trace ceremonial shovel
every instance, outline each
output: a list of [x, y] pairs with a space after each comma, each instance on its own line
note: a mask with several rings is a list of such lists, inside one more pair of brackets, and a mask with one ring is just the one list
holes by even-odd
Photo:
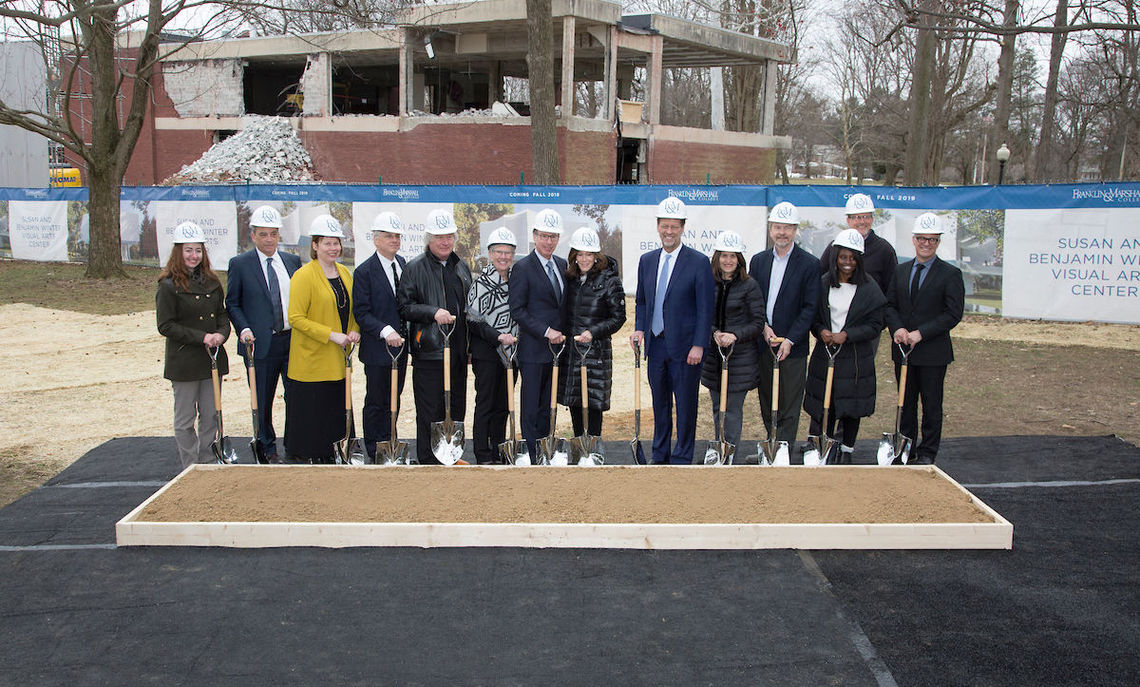
[[517, 346], [502, 347], [506, 370], [510, 432], [510, 437], [498, 445], [499, 454], [503, 464], [525, 466], [530, 465], [531, 461], [526, 442], [518, 440], [516, 429], [516, 413], [514, 395], [514, 371], [513, 367], [517, 352]]
[[251, 340], [246, 346], [247, 356], [246, 355], [247, 374], [250, 391], [253, 434], [250, 443], [251, 452], [257, 464], [268, 464], [268, 461], [258, 440], [259, 424], [259, 411], [257, 401], [257, 388], [254, 361], [254, 344]]
[[809, 449], [803, 453], [804, 466], [817, 466], [826, 465], [832, 462], [831, 454], [836, 442], [827, 434], [827, 421], [832, 391], [835, 358], [843, 345], [836, 346], [833, 354], [831, 346], [825, 344], [825, 350], [829, 358], [823, 402], [823, 409], [820, 429], [821, 435], [809, 435], [808, 439]]
[[641, 403], [641, 381], [640, 372], [641, 350], [639, 342], [633, 342], [633, 348], [635, 356], [634, 365], [634, 435], [630, 442], [632, 457], [635, 464], [642, 465], [648, 465], [640, 439]]
[[445, 417], [443, 421], [438, 421], [431, 424], [431, 441], [432, 451], [437, 460], [444, 465], [469, 465], [462, 459], [465, 437], [463, 421], [453, 421], [451, 417], [451, 381], [450, 338], [455, 328], [454, 323], [447, 326], [437, 323], [444, 338], [443, 351], [443, 378]]
[[591, 348], [592, 343], [586, 343], [584, 351], [575, 343], [575, 349], [579, 352], [581, 411], [583, 430], [581, 435], [571, 438], [570, 442], [571, 452], [571, 462], [576, 465], [585, 466], [596, 466], [605, 464], [600, 437], [588, 434], [588, 399], [586, 359]]
[[235, 463], [238, 459], [236, 452], [233, 448], [229, 437], [224, 435], [220, 386], [220, 381], [216, 361], [218, 353], [220, 347], [208, 347], [208, 351], [211, 361], [211, 372], [217, 429], [215, 439], [211, 444], [211, 449], [218, 463], [225, 464]]
[[788, 446], [786, 441], [778, 441], [777, 436], [777, 424], [779, 404], [780, 361], [778, 357], [778, 351], [784, 340], [784, 337], [773, 337], [769, 343], [774, 358], [772, 379], [770, 428], [767, 439], [760, 442], [758, 464], [766, 466], [788, 466], [790, 463]]
[[556, 430], [557, 406], [558, 361], [565, 349], [565, 342], [556, 350], [548, 341], [553, 357], [553, 363], [549, 414], [550, 432], [548, 436], [538, 439], [536, 445], [538, 464], [543, 465], [566, 466], [569, 460], [565, 446], [567, 440], [555, 436]]
[[390, 439], [386, 441], [377, 442], [376, 450], [380, 463], [386, 465], [400, 465], [408, 463], [408, 443], [398, 440], [397, 430], [398, 406], [398, 367], [397, 360], [403, 348], [402, 344], [393, 355], [393, 347], [386, 345], [387, 350], [391, 359], [390, 398], [390, 412], [391, 416]]
[[883, 432], [877, 454], [877, 463], [881, 466], [888, 466], [893, 464], [896, 460], [902, 464], [907, 464], [913, 443], [912, 439], [901, 434], [899, 430], [905, 394], [909, 356], [914, 347], [903, 348], [902, 344], [897, 344], [899, 348], [902, 358], [898, 383], [898, 394], [895, 425], [893, 433]]
[[722, 360], [720, 386], [720, 423], [719, 432], [720, 440], [711, 442], [707, 448], [704, 463], [708, 465], [732, 465], [735, 453], [736, 446], [726, 441], [724, 431], [725, 418], [727, 406], [728, 364], [734, 345], [728, 347], [727, 354], [725, 348], [718, 345], [718, 351]]
[[334, 445], [334, 454], [336, 463], [351, 465], [364, 465], [367, 461], [367, 454], [363, 440], [352, 436], [353, 407], [352, 402], [352, 363], [351, 358], [355, 345], [350, 343], [345, 346], [345, 409], [346, 427], [344, 439], [337, 441]]

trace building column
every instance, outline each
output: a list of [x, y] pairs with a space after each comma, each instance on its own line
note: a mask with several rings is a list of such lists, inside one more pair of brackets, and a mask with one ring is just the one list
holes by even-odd
[[763, 105], [763, 119], [761, 123], [760, 132], [767, 135], [773, 135], [774, 127], [777, 87], [777, 64], [772, 60], [767, 60], [764, 65], [765, 73], [765, 81]]
[[561, 112], [563, 117], [570, 117], [574, 115], [575, 94], [574, 89], [574, 63], [576, 19], [572, 16], [568, 16], [563, 19], [562, 52], [562, 67]]
[[405, 27], [401, 30], [399, 48], [398, 85], [398, 115], [402, 117], [406, 116], [411, 108], [411, 90], [412, 80], [411, 76], [413, 59], [412, 48], [412, 39], [409, 29]]
[[611, 122], [615, 119], [615, 112], [617, 95], [616, 82], [617, 71], [618, 31], [616, 27], [611, 27], [608, 33], [608, 42], [605, 52], [605, 74], [603, 91], [605, 100], [604, 117]]
[[652, 48], [648, 64], [649, 90], [648, 112], [647, 121], [651, 126], [660, 123], [661, 98], [663, 62], [663, 37], [659, 35], [654, 35], [651, 42]]

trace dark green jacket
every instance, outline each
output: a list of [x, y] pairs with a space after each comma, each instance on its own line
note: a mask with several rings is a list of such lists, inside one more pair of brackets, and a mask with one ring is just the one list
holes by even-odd
[[[205, 284], [190, 280], [187, 290], [179, 290], [170, 278], [160, 280], [156, 294], [156, 311], [158, 332], [166, 338], [164, 378], [174, 381], [196, 381], [210, 378], [210, 356], [203, 340], [207, 333], [219, 333], [228, 339], [230, 332], [230, 324], [226, 313], [223, 290], [220, 283]], [[224, 347], [218, 351], [217, 364], [220, 376], [228, 373], [228, 360]]]

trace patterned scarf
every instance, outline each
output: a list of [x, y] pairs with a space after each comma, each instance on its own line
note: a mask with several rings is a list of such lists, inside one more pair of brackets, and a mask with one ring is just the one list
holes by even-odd
[[486, 323], [500, 333], [507, 333], [518, 336], [518, 325], [511, 317], [508, 300], [508, 282], [502, 279], [493, 265], [487, 265], [473, 283], [468, 294], [467, 309], [468, 319]]

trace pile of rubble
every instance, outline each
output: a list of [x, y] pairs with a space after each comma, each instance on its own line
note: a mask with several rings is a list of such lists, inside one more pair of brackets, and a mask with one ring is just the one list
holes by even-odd
[[243, 118], [243, 129], [236, 134], [214, 145], [197, 160], [164, 181], [166, 185], [205, 183], [248, 183], [270, 184], [288, 182], [307, 182], [316, 180], [311, 157], [302, 144], [288, 118], [264, 116], [248, 116]]

